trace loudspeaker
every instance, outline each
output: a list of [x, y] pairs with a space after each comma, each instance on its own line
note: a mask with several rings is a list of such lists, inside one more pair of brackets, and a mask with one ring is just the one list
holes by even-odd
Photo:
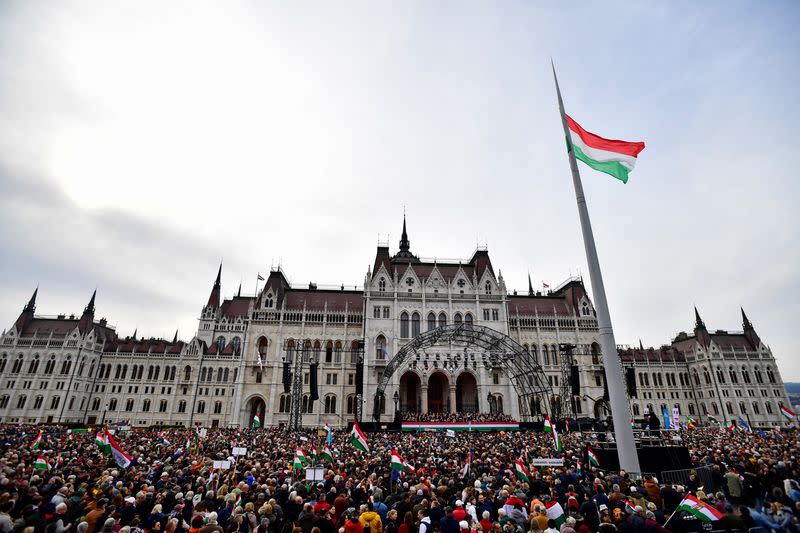
[[309, 366], [309, 370], [310, 376], [309, 380], [310, 390], [310, 400], [315, 401], [319, 399], [318, 388], [318, 364], [314, 363]]
[[291, 383], [290, 362], [283, 362], [283, 368], [282, 381], [283, 385], [284, 393], [289, 393], [290, 391]]
[[571, 388], [571, 394], [574, 396], [580, 396], [580, 381], [578, 365], [572, 365], [571, 368], [570, 382]]
[[356, 375], [355, 377], [356, 381], [355, 385], [356, 389], [356, 394], [363, 394], [363, 362], [360, 358], [356, 365]]
[[633, 367], [628, 367], [630, 368], [626, 368], [626, 383], [629, 397], [634, 398], [638, 397], [637, 394], [637, 389], [635, 375], [635, 371]]

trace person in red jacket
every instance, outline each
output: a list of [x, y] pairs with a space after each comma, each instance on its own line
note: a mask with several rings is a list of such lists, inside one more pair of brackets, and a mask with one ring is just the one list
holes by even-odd
[[346, 533], [364, 533], [364, 528], [363, 524], [359, 520], [358, 512], [357, 514], [353, 508], [353, 512], [349, 520], [345, 524], [344, 528]]

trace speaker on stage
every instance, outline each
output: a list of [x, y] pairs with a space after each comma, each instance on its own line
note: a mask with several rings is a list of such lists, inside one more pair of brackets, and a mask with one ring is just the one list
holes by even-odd
[[284, 393], [290, 393], [291, 383], [290, 362], [283, 362], [283, 368], [282, 381], [283, 385]]
[[638, 397], [637, 392], [635, 375], [635, 371], [633, 367], [627, 367], [626, 370], [626, 383], [629, 397], [634, 398]]
[[364, 366], [362, 358], [359, 358], [356, 364], [356, 372], [355, 379], [356, 381], [355, 386], [357, 395], [362, 394], [363, 396], [363, 366]]
[[570, 380], [571, 390], [571, 394], [574, 396], [580, 396], [580, 383], [579, 370], [578, 365], [572, 365], [571, 368]]
[[309, 370], [310, 400], [315, 401], [319, 399], [318, 388], [318, 363], [314, 363], [309, 365]]

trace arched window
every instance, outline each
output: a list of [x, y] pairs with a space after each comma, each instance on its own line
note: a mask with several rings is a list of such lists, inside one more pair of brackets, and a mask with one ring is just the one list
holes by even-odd
[[382, 360], [386, 358], [386, 340], [383, 335], [379, 335], [376, 339], [375, 347], [376, 349], [376, 359]]
[[0, 373], [4, 372], [7, 362], [7, 354], [2, 354], [2, 356], [0, 359]]
[[0, 409], [5, 409], [7, 406], [9, 402], [10, 398], [8, 395], [3, 395], [0, 399]]
[[186, 405], [187, 405], [185, 400], [180, 400], [178, 406], [178, 412], [181, 413], [185, 413], [186, 409]]
[[634, 403], [633, 405], [632, 403], [633, 415], [635, 416], [639, 416], [640, 414], [640, 409], [639, 405]]
[[336, 413], [336, 395], [327, 395], [325, 398], [324, 413], [328, 414], [332, 414]]
[[295, 342], [293, 339], [289, 339], [286, 343], [286, 362], [292, 363], [293, 362], [295, 347]]
[[732, 384], [737, 384], [738, 382], [738, 377], [736, 372], [734, 368], [731, 366], [730, 368], [729, 366], [729, 371], [730, 379]]
[[309, 395], [303, 395], [302, 399], [301, 408], [301, 413], [313, 413], [313, 400], [310, 399]]
[[207, 372], [207, 368], [203, 367], [201, 370], [200, 377], [200, 382], [202, 382], [206, 381]]
[[404, 339], [409, 338], [409, 316], [407, 312], [403, 311], [400, 317], [400, 336]]
[[716, 402], [712, 402], [712, 406], [713, 414], [715, 415], [719, 415], [720, 413], [718, 406]]
[[498, 394], [497, 396], [496, 394], [496, 413], [500, 414], [504, 413], [503, 399], [502, 395]]
[[350, 357], [350, 361], [352, 365], [358, 363], [359, 356], [361, 355], [361, 348], [358, 341], [355, 340], [351, 342]]
[[549, 349], [547, 345], [543, 345], [542, 347], [542, 351], [543, 361], [544, 366], [549, 366], [550, 364]]
[[222, 402], [218, 401], [216, 401], [214, 405], [214, 414], [221, 414], [222, 410]]
[[37, 409], [41, 408], [43, 401], [43, 397], [41, 396], [36, 396], [34, 402], [33, 409]]
[[221, 353], [224, 349], [226, 344], [226, 340], [224, 336], [219, 336], [216, 340], [215, 345], [216, 343], [216, 348], [218, 353]]
[[291, 408], [291, 396], [288, 394], [281, 394], [279, 401], [279, 413], [288, 413]]
[[744, 383], [749, 384], [751, 383], [751, 379], [750, 374], [746, 366], [742, 366], [742, 374]]
[[38, 371], [39, 363], [39, 356], [37, 353], [29, 365], [28, 373], [34, 373]]
[[117, 398], [112, 398], [109, 402], [108, 406], [108, 410], [111, 411], [116, 411], [117, 407]]
[[538, 364], [538, 349], [536, 345], [532, 344], [530, 348], [530, 352], [532, 357], [534, 361]]
[[71, 361], [70, 356], [67, 356], [66, 360], [63, 361], [60, 373], [63, 375], [65, 375], [69, 374], [71, 367]]
[[759, 415], [760, 415], [760, 409], [758, 403], [754, 401], [752, 404], [754, 414]]
[[754, 373], [756, 381], [759, 385], [763, 383], [763, 378], [762, 373], [759, 367], [755, 367], [754, 369]]
[[268, 341], [266, 337], [263, 336], [258, 339], [257, 346], [258, 353], [262, 359], [266, 358], [268, 347]]
[[221, 383], [222, 382], [223, 374], [223, 369], [219, 369], [217, 373], [217, 383]]
[[689, 411], [689, 412], [691, 415], [695, 415], [695, 407], [693, 403], [690, 403], [688, 407]]
[[326, 341], [325, 354], [325, 362], [330, 364], [333, 360], [333, 344], [331, 340]]
[[717, 381], [721, 384], [725, 384], [725, 376], [721, 368], [718, 367], [716, 370]]
[[303, 347], [302, 358], [303, 362], [309, 362], [310, 358], [312, 345], [310, 340], [305, 340], [303, 343]]
[[469, 312], [465, 314], [464, 319], [465, 324], [471, 326], [473, 323], [473, 318], [471, 314]]
[[238, 337], [234, 337], [232, 341], [233, 347], [233, 354], [238, 356], [241, 352], [241, 339]]
[[347, 414], [354, 414], [355, 402], [355, 397], [352, 395], [348, 395], [346, 401]]
[[386, 290], [386, 281], [384, 277], [381, 277], [379, 280], [378, 286], [379, 288], [379, 292], [385, 292]]
[[314, 361], [318, 363], [322, 361], [321, 356], [321, 344], [319, 340], [315, 340], [313, 346], [313, 357]]
[[[142, 411], [145, 412], [149, 412], [150, 410], [151, 400], [146, 398], [143, 402], [142, 407]], [[199, 410], [198, 408], [198, 412], [203, 412]]]
[[223, 382], [227, 383], [229, 379], [229, 368], [225, 368], [224, 371], [224, 373]]
[[433, 312], [429, 312], [427, 316], [427, 329], [428, 331], [432, 330], [436, 328], [436, 317], [434, 313]]
[[[126, 411], [128, 412], [133, 411], [134, 407], [134, 399], [131, 398], [126, 401], [125, 410]], [[180, 412], [184, 412], [185, 410], [185, 401], [182, 401], [184, 409], [184, 411], [178, 411]]]
[[711, 376], [709, 371], [704, 366], [703, 371], [705, 384], [707, 385], [711, 384]]
[[592, 364], [598, 364], [601, 362], [599, 361], [600, 355], [600, 348], [599, 344], [595, 342], [596, 343], [592, 343], [591, 348], [591, 356]]
[[739, 404], [739, 410], [742, 415], [746, 414], [746, 407], [744, 402], [740, 401]]
[[413, 312], [411, 320], [411, 333], [412, 337], [417, 337], [420, 333], [420, 316], [417, 312]]
[[343, 347], [341, 341], [336, 341], [334, 344], [334, 363], [337, 364], [341, 362], [342, 358], [342, 351]]
[[443, 327], [447, 325], [447, 320], [446, 315], [444, 312], [440, 312], [438, 318], [438, 325], [439, 327]]
[[205, 412], [205, 401], [199, 401], [197, 405], [197, 413], [202, 414]]
[[213, 368], [209, 368], [208, 371], [207, 380], [205, 381], [209, 382], [213, 381], [213, 376], [215, 371]]
[[113, 379], [120, 379], [122, 365], [121, 364], [117, 364], [115, 368], [115, 378]]
[[95, 397], [92, 402], [91, 406], [91, 410], [95, 411], [99, 411], [101, 399], [99, 397]]
[[24, 408], [27, 399], [26, 395], [22, 395], [18, 397], [17, 408], [20, 409]]
[[16, 374], [20, 372], [23, 362], [23, 355], [19, 354], [12, 367], [11, 373]]
[[[192, 370], [191, 366], [187, 365], [184, 369], [184, 380], [186, 381], [190, 381], [191, 379]], [[141, 366], [140, 369], [139, 376], [141, 377], [142, 372], [143, 368]]]
[[455, 325], [458, 325], [462, 323], [462, 315], [459, 313], [455, 313], [453, 320]]
[[773, 412], [773, 410], [771, 402], [767, 401], [766, 403], [765, 401], [765, 409], [767, 413], [771, 415]]
[[774, 372], [772, 368], [771, 367], [767, 367], [766, 372], [767, 372], [767, 376], [769, 383], [773, 384], [776, 383], [776, 380]]
[[726, 410], [728, 414], [732, 415], [734, 411], [733, 412], [733, 407], [731, 402], [726, 402]]
[[491, 282], [487, 280], [484, 287], [485, 293], [487, 295], [491, 295], [492, 293], [492, 289]]

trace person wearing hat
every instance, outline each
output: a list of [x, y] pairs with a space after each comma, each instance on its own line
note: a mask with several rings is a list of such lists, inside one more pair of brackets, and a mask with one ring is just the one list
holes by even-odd
[[455, 508], [453, 511], [453, 518], [459, 522], [465, 520], [467, 515], [466, 511], [464, 507], [463, 501], [459, 499], [455, 503]]

